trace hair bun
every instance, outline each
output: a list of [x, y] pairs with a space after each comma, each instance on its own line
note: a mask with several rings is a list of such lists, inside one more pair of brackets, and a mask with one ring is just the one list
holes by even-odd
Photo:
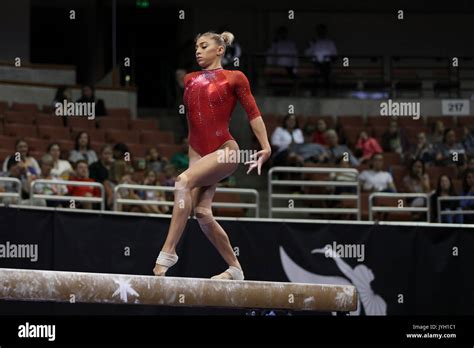
[[226, 46], [230, 46], [234, 40], [234, 36], [231, 32], [225, 31], [220, 34], [220, 35], [223, 41], [225, 42]]

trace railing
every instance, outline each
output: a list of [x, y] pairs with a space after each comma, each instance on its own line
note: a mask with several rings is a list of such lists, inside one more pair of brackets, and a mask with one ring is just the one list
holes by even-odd
[[3, 182], [14, 183], [16, 184], [17, 192], [0, 192], [0, 198], [4, 197], [17, 198], [19, 203], [21, 199], [21, 197], [22, 185], [20, 180], [16, 178], [2, 177], [0, 177], [0, 183]]
[[[125, 189], [149, 191], [173, 192], [175, 189], [174, 187], [162, 186], [134, 185], [132, 184], [119, 184], [114, 189], [113, 207], [114, 211], [118, 211], [118, 204], [139, 205], [158, 205], [173, 206], [175, 202], [171, 201], [161, 200], [162, 201], [154, 200], [144, 200], [120, 198], [118, 196], [118, 191], [121, 189]], [[254, 189], [232, 188], [217, 187], [215, 192], [220, 192], [244, 194], [250, 195], [255, 197], [255, 203], [229, 202], [228, 203], [222, 202], [213, 202], [211, 207], [232, 208], [249, 208], [255, 210], [255, 218], [260, 216], [259, 204], [260, 206], [260, 200], [258, 191]]]
[[[105, 210], [105, 192], [104, 187], [102, 184], [95, 182], [86, 182], [74, 181], [56, 180], [38, 179], [31, 182], [30, 189], [30, 201], [32, 206], [35, 199], [40, 199], [58, 201], [68, 201], [72, 200], [80, 202], [100, 203], [101, 207], [101, 210]], [[71, 196], [67, 195], [50, 195], [38, 194], [34, 192], [34, 187], [39, 184], [73, 186], [77, 186], [96, 187], [100, 189], [101, 194], [101, 198], [95, 197]]]
[[[358, 181], [358, 173], [357, 169], [347, 168], [295, 167], [272, 167], [268, 173], [268, 204], [269, 218], [272, 218], [273, 212], [311, 213], [329, 213], [336, 214], [341, 213], [356, 214], [359, 221], [360, 219], [360, 204], [359, 199], [360, 193], [360, 189]], [[329, 200], [355, 200], [357, 207], [353, 208], [293, 208], [273, 207], [273, 199]], [[291, 194], [273, 193], [273, 186], [319, 186], [326, 187], [330, 186], [349, 187], [356, 187], [356, 194], [342, 194], [338, 195], [332, 194]], [[348, 173], [355, 174], [355, 181], [337, 181], [297, 180], [283, 180], [273, 179], [272, 175], [277, 172], [284, 173]]]
[[460, 201], [465, 199], [468, 200], [474, 200], [474, 196], [462, 196], [450, 197], [446, 196], [444, 197], [437, 197], [437, 202], [438, 222], [442, 223], [442, 215], [465, 215], [474, 214], [474, 210], [461, 210], [463, 209], [456, 210], [442, 211], [441, 208], [441, 201], [454, 201], [458, 200]]
[[[373, 221], [373, 213], [376, 212], [425, 212], [427, 217], [427, 222], [431, 221], [430, 220], [430, 194], [420, 193], [392, 193], [376, 192], [369, 195], [368, 210], [369, 217], [369, 221]], [[424, 198], [426, 201], [426, 207], [407, 207], [373, 206], [373, 199], [377, 197], [402, 198]]]

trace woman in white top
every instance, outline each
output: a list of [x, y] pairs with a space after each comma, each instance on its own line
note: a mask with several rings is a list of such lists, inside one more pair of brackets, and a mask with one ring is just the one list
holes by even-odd
[[14, 158], [26, 169], [26, 173], [28, 176], [31, 175], [37, 176], [42, 172], [39, 165], [35, 158], [29, 155], [29, 151], [28, 144], [24, 139], [18, 139], [15, 144], [15, 152], [13, 155], [6, 157], [2, 167], [2, 172], [7, 172], [8, 168], [7, 169], [7, 164], [11, 156], [19, 156]]
[[51, 170], [51, 174], [56, 177], [67, 180], [69, 178], [69, 174], [74, 171], [69, 161], [60, 159], [61, 153], [61, 149], [59, 143], [51, 143], [47, 149], [48, 154], [52, 156], [53, 160], [53, 167]]
[[295, 156], [291, 148], [295, 144], [304, 144], [304, 138], [302, 130], [299, 128], [297, 120], [294, 114], [287, 114], [283, 120], [283, 125], [276, 128], [271, 137], [271, 145], [277, 147], [273, 160], [273, 165], [287, 165], [289, 157]]
[[80, 160], [83, 160], [87, 161], [88, 165], [92, 164], [98, 160], [96, 153], [90, 146], [90, 138], [87, 132], [81, 131], [77, 136], [75, 142], [75, 149], [71, 150], [69, 158], [69, 162], [74, 163]]

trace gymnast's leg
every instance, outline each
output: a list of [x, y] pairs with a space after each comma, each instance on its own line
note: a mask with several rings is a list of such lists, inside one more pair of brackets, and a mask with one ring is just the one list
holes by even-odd
[[[192, 209], [192, 196], [191, 192], [195, 187], [209, 186], [214, 185], [224, 178], [232, 174], [238, 168], [238, 163], [233, 163], [226, 161], [220, 161], [220, 155], [217, 150], [203, 157], [196, 160], [196, 153], [190, 146], [189, 155], [194, 161], [190, 167], [178, 176], [175, 185], [174, 205], [172, 217], [166, 240], [161, 252], [156, 262], [153, 274], [161, 276], [166, 274], [167, 269], [176, 263], [178, 258], [175, 252], [176, 247], [181, 237]], [[238, 144], [233, 140], [229, 140], [220, 147], [220, 149], [228, 148], [229, 150], [238, 151]]]

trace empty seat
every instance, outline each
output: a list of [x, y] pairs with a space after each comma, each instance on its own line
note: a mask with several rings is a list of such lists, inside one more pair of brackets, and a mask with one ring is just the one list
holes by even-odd
[[388, 129], [390, 122], [390, 117], [384, 116], [379, 116], [381, 115], [377, 116], [368, 116], [367, 119], [367, 125], [373, 127], [378, 127]]
[[158, 130], [159, 126], [157, 120], [153, 119], [137, 119], [135, 120], [130, 120], [129, 124], [129, 128], [133, 130]]
[[36, 126], [32, 125], [20, 124], [6, 124], [4, 128], [4, 134], [8, 136], [19, 137], [37, 137], [38, 135], [37, 129]]
[[39, 126], [64, 127], [64, 121], [62, 117], [57, 116], [53, 114], [46, 114], [42, 113], [36, 115], [36, 124]]
[[4, 101], [0, 101], [0, 114], [1, 114], [6, 110], [8, 109], [8, 102]]
[[156, 144], [156, 146], [161, 155], [168, 158], [169, 159], [176, 153], [180, 152], [182, 148], [182, 145], [178, 145], [160, 144]]
[[[241, 217], [245, 216], [246, 210], [243, 208], [235, 208], [215, 207], [212, 209], [215, 216], [224, 216]], [[236, 193], [216, 192], [214, 198], [214, 202], [236, 203], [240, 203], [240, 195]]]
[[66, 139], [66, 140], [70, 138], [70, 133], [68, 128], [62, 127], [39, 126], [38, 126], [38, 133], [41, 138], [51, 140]]
[[42, 154], [46, 153], [48, 145], [49, 145], [49, 141], [44, 139], [38, 138], [34, 138], [26, 137], [25, 140], [28, 144], [28, 148], [30, 152], [33, 151], [37, 151], [42, 153]]
[[166, 131], [141, 131], [140, 134], [140, 143], [154, 145], [158, 143], [173, 144], [175, 143], [174, 135], [172, 132]]
[[36, 104], [32, 103], [21, 103], [13, 102], [12, 105], [11, 109], [15, 111], [24, 111], [32, 114], [36, 114], [38, 111], [38, 107]]
[[36, 117], [32, 114], [27, 112], [19, 111], [13, 111], [7, 110], [3, 113], [4, 115], [4, 121], [5, 123], [26, 124], [30, 125], [34, 124], [35, 118]]
[[341, 115], [337, 117], [337, 122], [339, 127], [344, 127], [357, 126], [361, 127], [365, 124], [363, 116], [359, 115]]
[[122, 118], [129, 119], [131, 115], [130, 114], [130, 110], [127, 108], [108, 108], [107, 111], [107, 115], [111, 117], [118, 118]]
[[54, 114], [54, 110], [55, 110], [53, 106], [51, 105], [43, 105], [42, 108], [42, 112], [45, 113], [50, 114]]
[[467, 126], [470, 127], [474, 127], [474, 116], [457, 116], [457, 123], [459, 127]]
[[106, 141], [112, 143], [119, 143], [117, 142], [126, 143], [139, 143], [140, 137], [139, 131], [129, 130], [107, 130], [106, 133]]
[[0, 166], [3, 166], [3, 163], [8, 156], [12, 155], [13, 151], [6, 150], [2, 148], [0, 148]]
[[105, 118], [100, 118], [97, 122], [99, 130], [100, 129], [106, 129], [104, 130], [112, 129], [127, 130], [128, 128], [128, 120], [126, 119], [119, 118], [115, 119], [110, 117], [103, 117]]
[[84, 117], [69, 117], [67, 118], [67, 122], [68, 128], [69, 126], [72, 132], [75, 129], [94, 129], [96, 128], [96, 124], [94, 120], [90, 120]]
[[74, 148], [74, 141], [70, 140], [62, 139], [58, 139], [60, 140], [54, 141], [54, 140], [49, 143], [53, 143], [52, 142], [58, 143], [61, 149], [61, 152], [68, 152]]
[[0, 135], [0, 149], [6, 150], [9, 151], [14, 151], [17, 138], [8, 136]]
[[456, 126], [455, 120], [454, 116], [429, 116], [427, 117], [426, 118], [426, 122], [428, 126], [431, 126], [438, 121], [442, 121], [446, 129], [447, 128], [452, 128]]
[[146, 152], [149, 148], [149, 146], [148, 145], [133, 143], [127, 143], [127, 147], [128, 146], [133, 158], [144, 158], [146, 154]]

